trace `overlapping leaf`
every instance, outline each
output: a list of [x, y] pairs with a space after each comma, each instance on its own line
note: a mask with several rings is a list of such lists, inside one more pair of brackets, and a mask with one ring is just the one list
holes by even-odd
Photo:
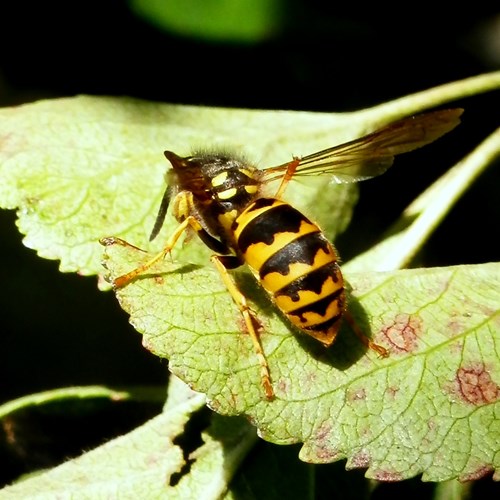
[[[207, 428], [199, 430], [201, 444], [187, 457], [178, 441], [185, 431], [186, 424], [194, 412], [199, 411], [204, 404], [204, 396], [184, 390], [181, 398], [169, 404], [163, 413], [126, 435], [113, 440], [82, 456], [44, 473], [2, 490], [1, 498], [22, 498], [39, 499], [76, 497], [81, 498], [158, 498], [166, 495], [170, 498], [218, 498], [226, 492], [229, 481], [256, 438], [254, 429], [242, 419], [230, 420], [217, 416]], [[179, 390], [173, 389], [175, 393], [179, 396]]]
[[[3, 208], [18, 208], [20, 231], [26, 235], [24, 243], [38, 252], [41, 257], [61, 260], [61, 270], [92, 274], [102, 272], [101, 261], [102, 252], [98, 239], [108, 235], [119, 235], [142, 245], [147, 241], [164, 188], [164, 174], [167, 164], [162, 151], [167, 148], [186, 155], [195, 148], [232, 148], [258, 160], [265, 157], [266, 165], [280, 163], [303, 151], [334, 143], [365, 130], [366, 120], [356, 119], [349, 121], [344, 115], [230, 110], [154, 104], [130, 99], [84, 97], [46, 101], [2, 111], [0, 117], [0, 204]], [[332, 232], [346, 226], [352, 199], [343, 195], [337, 214], [330, 225]], [[309, 188], [301, 193], [301, 205], [313, 204], [317, 191]], [[351, 189], [340, 186], [335, 188], [342, 192]]]

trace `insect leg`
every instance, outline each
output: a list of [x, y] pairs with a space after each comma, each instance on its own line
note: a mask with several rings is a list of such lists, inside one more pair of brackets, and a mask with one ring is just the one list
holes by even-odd
[[297, 168], [300, 163], [300, 158], [294, 157], [292, 161], [287, 164], [287, 169], [282, 179], [278, 189], [276, 193], [275, 198], [279, 199], [281, 197], [289, 182], [292, 178]]
[[[172, 235], [171, 235], [163, 249], [149, 260], [131, 271], [114, 279], [112, 284], [114, 288], [120, 288], [130, 283], [135, 278], [147, 270], [170, 253], [176, 244], [183, 232], [190, 227], [200, 234], [204, 232], [204, 230], [201, 225], [194, 216], [189, 216], [182, 222], [181, 222]], [[105, 245], [108, 246], [112, 244], [119, 244], [123, 246], [134, 246], [119, 238], [105, 238], [100, 241]]]
[[228, 268], [237, 267], [233, 265], [234, 256], [222, 256], [214, 255], [211, 259], [220, 274], [225, 285], [243, 316], [247, 330], [251, 338], [259, 361], [261, 376], [261, 382], [265, 392], [266, 398], [271, 401], [274, 397], [274, 392], [271, 384], [270, 371], [256, 328], [257, 321], [253, 315], [247, 303], [246, 297], [239, 290], [228, 272]]
[[344, 313], [344, 318], [347, 322], [356, 335], [363, 344], [370, 349], [378, 353], [380, 357], [388, 357], [389, 353], [386, 348], [380, 345], [373, 342], [370, 338], [366, 336], [347, 309]]

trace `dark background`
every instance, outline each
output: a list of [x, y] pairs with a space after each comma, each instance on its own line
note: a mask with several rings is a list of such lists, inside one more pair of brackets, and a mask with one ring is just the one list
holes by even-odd
[[[338, 111], [359, 109], [454, 80], [500, 69], [500, 10], [493, 1], [479, 2], [438, 12], [427, 4], [406, 4], [401, 11], [357, 5], [340, 9], [332, 2], [298, 0], [286, 2], [275, 31], [266, 38], [250, 43], [196, 39], [166, 33], [135, 16], [122, 0], [90, 1], [82, 2], [40, 2], [4, 3], [0, 9], [0, 105], [8, 106], [44, 98], [85, 94], [127, 95], [166, 102], [257, 108]], [[59, 274], [57, 262], [42, 260], [22, 245], [13, 212], [0, 211], [0, 280], [1, 284], [0, 351], [0, 402], [41, 390], [77, 384], [126, 385], [165, 382], [167, 365], [142, 349], [140, 336], [129, 326], [112, 293], [98, 293], [95, 278]], [[344, 261], [373, 242], [415, 196], [472, 149], [499, 125], [499, 91], [456, 102], [466, 110], [461, 127], [428, 149], [409, 154], [382, 178], [361, 184], [361, 197], [352, 225], [337, 244]], [[499, 260], [498, 243], [493, 243], [500, 215], [498, 200], [499, 170], [493, 167], [474, 184], [431, 239], [420, 259], [423, 265], [452, 265]], [[431, 161], [433, 171], [422, 168]]]

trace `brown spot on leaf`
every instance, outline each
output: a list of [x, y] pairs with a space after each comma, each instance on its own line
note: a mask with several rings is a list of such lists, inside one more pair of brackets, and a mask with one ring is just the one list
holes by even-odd
[[304, 380], [310, 385], [316, 385], [318, 376], [317, 377], [317, 372], [313, 371], [305, 373]]
[[386, 391], [386, 392], [391, 399], [394, 400], [396, 397], [400, 389], [399, 387], [393, 386], [389, 386]]
[[436, 438], [436, 434], [439, 430], [439, 426], [435, 418], [430, 417], [427, 423], [427, 433], [422, 437], [421, 442], [423, 447], [434, 447], [435, 442]]
[[278, 392], [283, 395], [288, 393], [289, 387], [289, 380], [286, 379], [281, 377], [277, 384]]
[[404, 479], [402, 475], [401, 474], [394, 471], [384, 470], [380, 470], [374, 474], [373, 478], [379, 481], [389, 482], [393, 482], [400, 481]]
[[363, 450], [353, 456], [346, 467], [347, 470], [358, 468], [369, 468], [371, 461], [371, 457], [369, 453]]
[[361, 401], [366, 399], [366, 390], [363, 388], [358, 388], [354, 390], [349, 390], [347, 393], [347, 397], [348, 401], [352, 402]]
[[313, 463], [324, 464], [329, 464], [344, 457], [338, 451], [330, 449], [327, 445], [321, 445], [314, 449], [316, 453], [316, 458]]
[[485, 465], [485, 466], [480, 467], [474, 471], [470, 472], [471, 473], [464, 474], [459, 477], [459, 481], [462, 482], [473, 481], [477, 480], [482, 479], [494, 472], [493, 468]]
[[456, 336], [462, 334], [465, 329], [464, 325], [460, 320], [455, 317], [452, 316], [450, 320], [447, 324], [447, 327], [443, 329], [444, 332], [450, 334], [450, 336]]
[[339, 451], [332, 447], [329, 438], [333, 427], [329, 424], [323, 424], [318, 430], [314, 436], [311, 449], [312, 453], [314, 453], [314, 463], [330, 463], [338, 459], [340, 454]]
[[463, 351], [463, 342], [462, 340], [459, 340], [452, 342], [449, 346], [450, 353], [455, 356], [461, 356], [461, 355]]
[[456, 375], [456, 380], [457, 390], [461, 397], [468, 403], [475, 405], [480, 405], [494, 402], [500, 398], [500, 388], [492, 379], [490, 373], [482, 362], [459, 368]]
[[314, 437], [315, 441], [320, 442], [324, 441], [327, 436], [331, 433], [332, 428], [331, 424], [325, 423], [319, 427]]
[[392, 347], [395, 352], [411, 352], [417, 349], [418, 338], [422, 330], [422, 320], [416, 315], [402, 314], [398, 314], [392, 323], [382, 328], [382, 332]]
[[328, 464], [337, 460], [341, 457], [337, 451], [329, 448], [325, 443], [321, 445], [314, 448], [316, 458], [314, 463], [319, 463]]
[[[449, 318], [445, 328], [441, 329], [441, 333], [450, 337], [450, 338], [456, 336], [460, 335], [470, 328], [472, 323], [477, 323], [478, 319], [473, 320], [473, 314], [469, 311], [463, 310], [465, 302], [461, 302], [462, 309], [458, 310], [450, 310], [447, 314]], [[473, 307], [476, 315], [479, 314], [479, 305], [474, 305]]]
[[163, 277], [159, 275], [158, 275], [154, 277], [154, 280], [155, 284], [160, 285], [160, 286], [164, 284], [165, 282], [165, 281]]

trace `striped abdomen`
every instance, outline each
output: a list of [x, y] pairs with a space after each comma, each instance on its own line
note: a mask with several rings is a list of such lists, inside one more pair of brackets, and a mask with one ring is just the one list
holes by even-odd
[[345, 295], [342, 276], [338, 264], [335, 250], [322, 233], [318, 226], [310, 221], [300, 212], [288, 204], [277, 199], [260, 198], [248, 206], [237, 218], [233, 225], [236, 245], [245, 261], [276, 304], [295, 326], [328, 346], [332, 344], [338, 331], [345, 304]]

